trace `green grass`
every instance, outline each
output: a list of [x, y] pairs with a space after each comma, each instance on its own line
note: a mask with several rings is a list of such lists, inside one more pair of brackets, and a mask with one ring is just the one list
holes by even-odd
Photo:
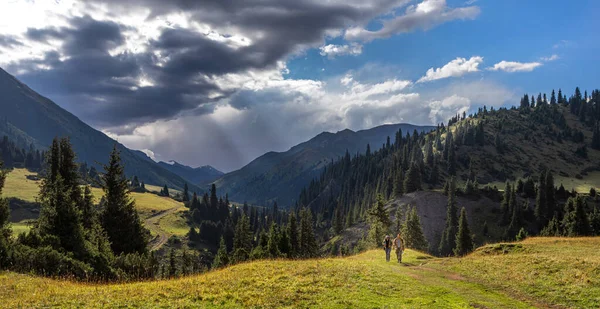
[[185, 216], [186, 208], [182, 207], [175, 212], [167, 215], [159, 219], [158, 224], [161, 229], [172, 235], [181, 236], [185, 236], [189, 232], [190, 228], [188, 224]]
[[3, 191], [3, 197], [10, 198], [17, 198], [29, 202], [35, 202], [39, 192], [39, 187], [40, 181], [35, 181], [27, 179], [26, 177], [32, 175], [38, 175], [25, 169], [14, 169], [8, 173]]
[[[159, 224], [151, 224], [148, 227], [153, 235], [163, 232], [169, 235], [184, 236], [189, 230], [181, 211], [185, 210], [184, 204], [170, 198], [160, 196], [150, 193], [142, 193], [132, 192], [131, 196], [135, 201], [136, 207], [142, 220], [147, 220], [153, 216], [169, 210], [178, 209], [175, 213], [169, 214], [160, 220]], [[40, 181], [27, 180], [26, 176], [31, 175], [38, 175], [23, 169], [14, 169], [8, 173], [3, 193], [3, 197], [10, 197], [19, 199], [30, 202], [35, 202], [39, 192]], [[17, 235], [22, 232], [29, 231], [28, 225], [23, 222], [12, 223], [13, 235]], [[95, 199], [95, 203], [99, 202], [104, 193], [101, 188], [91, 188]]]
[[19, 222], [15, 223], [11, 223], [11, 225], [13, 236], [16, 236], [22, 233], [25, 233], [29, 231], [31, 227], [31, 225], [29, 221], [27, 220], [26, 220]]
[[592, 187], [598, 190], [600, 187], [600, 172], [589, 172], [588, 175], [583, 176], [582, 179], [561, 177], [562, 176], [556, 176], [555, 183], [558, 187], [562, 183], [566, 190], [575, 189], [576, 192], [581, 193], [589, 193]]
[[189, 308], [203, 307], [248, 308], [305, 308], [309, 307], [330, 308], [524, 308], [545, 307], [598, 308], [600, 304], [600, 260], [597, 249], [600, 245], [600, 238], [561, 239], [557, 238], [532, 238], [521, 243], [489, 245], [464, 258], [437, 259], [409, 249], [405, 256], [406, 264], [386, 263], [382, 250], [372, 250], [353, 257], [320, 259], [301, 261], [271, 260], [246, 263], [205, 274], [169, 280], [116, 284], [91, 284], [42, 278], [12, 273], [0, 274], [0, 299], [4, 299], [3, 306], [10, 307], [135, 307], [153, 308], [166, 307]]

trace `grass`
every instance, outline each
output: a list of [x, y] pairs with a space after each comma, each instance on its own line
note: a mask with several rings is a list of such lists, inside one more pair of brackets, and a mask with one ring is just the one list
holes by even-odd
[[513, 299], [506, 294], [489, 290], [485, 286], [448, 276], [444, 272], [420, 271], [414, 267], [429, 257], [413, 251], [408, 252], [406, 258], [408, 265], [399, 265], [393, 262], [387, 263], [383, 260], [381, 251], [377, 250], [347, 258], [332, 258], [303, 261], [290, 261], [278, 260], [247, 263], [197, 276], [178, 279], [139, 283], [100, 285], [39, 278], [11, 273], [0, 275], [0, 298], [5, 299], [4, 305], [8, 307], [143, 307], [147, 308], [170, 307], [182, 308], [187, 307], [262, 308], [286, 307], [291, 308], [319, 307], [324, 308], [464, 308], [468, 307], [521, 308], [532, 308], [529, 304]]
[[20, 222], [15, 223], [11, 223], [12, 232], [14, 236], [16, 236], [22, 233], [25, 233], [29, 231], [31, 227], [29, 220], [25, 220]]
[[309, 307], [330, 308], [523, 308], [546, 307], [595, 308], [600, 307], [600, 260], [597, 249], [600, 245], [600, 238], [531, 238], [521, 243], [488, 245], [463, 258], [438, 259], [407, 249], [403, 266], [393, 262], [385, 263], [382, 250], [372, 250], [352, 257], [319, 259], [302, 261], [270, 260], [246, 263], [204, 274], [176, 279], [147, 282], [112, 284], [92, 284], [42, 278], [12, 273], [0, 274], [0, 299], [4, 299], [3, 306], [10, 307], [132, 307], [157, 308], [161, 307], [194, 308], [198, 307], [255, 308], [305, 308]]
[[471, 255], [461, 259], [451, 259], [432, 264], [434, 268], [448, 270], [459, 273], [466, 277], [496, 289], [509, 291], [511, 294], [543, 300], [549, 303], [572, 308], [600, 308], [600, 258], [598, 254], [600, 246], [600, 237], [590, 238], [531, 238], [516, 244], [498, 244], [484, 246]]
[[27, 176], [36, 176], [37, 173], [29, 171], [25, 169], [14, 169], [9, 172], [6, 178], [5, 186], [3, 189], [3, 197], [10, 198], [17, 198], [29, 202], [35, 202], [37, 196], [39, 192], [39, 187], [40, 181], [35, 181], [27, 179]]
[[[185, 210], [184, 204], [170, 198], [160, 196], [150, 193], [142, 193], [132, 192], [131, 197], [135, 200], [136, 206], [142, 220], [147, 220], [153, 216], [172, 209], [178, 209], [173, 214], [169, 214], [160, 220], [159, 225], [148, 226], [154, 236], [162, 232], [172, 235], [184, 236], [189, 230], [181, 211]], [[25, 169], [14, 169], [8, 173], [3, 193], [3, 197], [11, 197], [30, 202], [35, 202], [39, 192], [40, 181], [34, 181], [27, 179], [27, 176], [38, 175]], [[13, 235], [17, 235], [22, 232], [29, 230], [28, 225], [23, 222], [12, 223]], [[99, 202], [104, 193], [101, 188], [91, 188], [95, 199], [95, 203]]]

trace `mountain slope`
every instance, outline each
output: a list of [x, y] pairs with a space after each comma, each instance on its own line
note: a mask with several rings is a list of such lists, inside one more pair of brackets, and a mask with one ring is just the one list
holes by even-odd
[[308, 141], [295, 146], [285, 152], [269, 152], [251, 162], [239, 170], [226, 174], [215, 182], [219, 191], [228, 193], [231, 200], [241, 202], [245, 201], [256, 204], [265, 204], [275, 201], [285, 206], [289, 206], [294, 203], [303, 187], [309, 184], [311, 180], [318, 176], [326, 165], [344, 155], [347, 149], [352, 156], [358, 152], [365, 153], [367, 143], [373, 150], [379, 148], [385, 143], [388, 136], [393, 140], [398, 129], [412, 133], [415, 129], [419, 132], [428, 131], [435, 127], [417, 126], [406, 124], [382, 125], [371, 129], [354, 132], [348, 129], [335, 133], [323, 132]]
[[195, 168], [180, 164], [180, 163], [173, 161], [165, 162], [161, 161], [157, 164], [165, 169], [170, 171], [189, 181], [192, 184], [200, 185], [208, 183], [213, 181], [224, 175], [224, 173], [208, 165]]
[[[292, 261], [288, 260], [270, 260], [250, 262], [199, 275], [167, 280], [111, 284], [84, 283], [35, 277], [12, 273], [0, 273], [0, 298], [8, 308], [19, 307], [164, 307], [285, 308], [378, 308], [382, 307], [405, 308], [598, 308], [600, 301], [597, 296], [600, 291], [599, 257], [596, 253], [600, 238], [531, 238], [518, 243], [488, 245], [463, 258], [449, 258], [435, 259], [425, 254], [411, 250], [406, 250], [402, 265], [386, 263], [383, 250], [373, 250], [351, 257]], [[570, 254], [563, 254], [568, 247]]]
[[[78, 157], [78, 161], [86, 162], [90, 164], [107, 162], [110, 152], [116, 142], [101, 132], [94, 129], [47, 98], [40, 95], [0, 68], [0, 112], [0, 121], [4, 124], [0, 126], [0, 132], [21, 143], [32, 143], [40, 147], [48, 147], [55, 136], [68, 136]], [[164, 185], [175, 188], [182, 188], [186, 181], [177, 175], [162, 168], [148, 158], [143, 157], [117, 142], [117, 146], [121, 153], [121, 157], [125, 165], [125, 171], [128, 176], [136, 175], [142, 180], [149, 184]]]

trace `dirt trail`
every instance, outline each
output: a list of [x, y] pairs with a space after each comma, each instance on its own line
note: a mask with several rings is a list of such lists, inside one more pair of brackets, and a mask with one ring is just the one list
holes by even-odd
[[177, 212], [181, 207], [173, 207], [173, 208], [166, 210], [158, 212], [145, 220], [145, 226], [150, 230], [156, 234], [156, 235], [149, 243], [150, 250], [153, 251], [158, 249], [168, 241], [170, 235], [165, 231], [160, 228], [159, 223], [160, 219], [170, 214]]

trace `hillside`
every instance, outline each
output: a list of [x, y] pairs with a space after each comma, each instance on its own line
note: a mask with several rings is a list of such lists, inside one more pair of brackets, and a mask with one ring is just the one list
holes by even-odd
[[[167, 280], [107, 285], [56, 280], [11, 273], [0, 274], [0, 298], [7, 307], [215, 307], [239, 308], [260, 307], [266, 308], [281, 307], [361, 308], [372, 307], [427, 308], [545, 308], [551, 307], [592, 308], [600, 307], [600, 272], [600, 260], [594, 250], [600, 245], [600, 238], [532, 238], [520, 243], [488, 245], [463, 258], [436, 259], [424, 254], [409, 250], [405, 254], [404, 264], [386, 263], [382, 251], [374, 250], [350, 257], [299, 261], [269, 260], [246, 263], [199, 275]], [[564, 254], [564, 248], [569, 248], [570, 255]]]
[[295, 146], [285, 152], [269, 152], [251, 162], [239, 170], [226, 174], [215, 182], [219, 191], [228, 193], [231, 200], [241, 202], [266, 205], [275, 201], [284, 206], [290, 206], [296, 201], [302, 188], [321, 173], [323, 168], [333, 160], [337, 160], [345, 154], [346, 150], [352, 155], [365, 152], [367, 143], [373, 149], [377, 149], [386, 143], [388, 136], [393, 140], [396, 133], [400, 129], [404, 132], [418, 132], [429, 131], [435, 127], [396, 124], [394, 125], [385, 125], [355, 132], [347, 129], [336, 133], [323, 132], [308, 141]]
[[[0, 134], [6, 135], [23, 147], [27, 147], [31, 144], [40, 148], [47, 148], [56, 136], [68, 136], [78, 156], [78, 161], [87, 163], [91, 166], [97, 162], [106, 163], [113, 146], [116, 142], [101, 132], [94, 129], [50, 100], [37, 93], [0, 68], [0, 92], [2, 96], [0, 100], [0, 109], [2, 113], [0, 128]], [[117, 143], [128, 176], [136, 175], [142, 180], [148, 183], [162, 186], [166, 184], [171, 187], [182, 188], [186, 181], [175, 174], [162, 168], [149, 158], [127, 148], [121, 144]], [[194, 186], [199, 193], [200, 189]]]
[[204, 184], [209, 183], [221, 177], [224, 173], [208, 165], [195, 168], [180, 164], [180, 163], [173, 161], [166, 162], [160, 161], [158, 165], [167, 170], [181, 177], [186, 180], [191, 184], [200, 186]]
[[[185, 211], [187, 210], [182, 203], [170, 198], [162, 197], [152, 193], [131, 192], [131, 196], [135, 201], [137, 210], [146, 227], [150, 230], [152, 238], [150, 248], [157, 249], [163, 245], [171, 235], [183, 236], [190, 230], [185, 218]], [[10, 221], [12, 222], [13, 234], [17, 235], [22, 232], [29, 230], [31, 220], [37, 219], [39, 215], [39, 205], [35, 203], [39, 192], [40, 181], [28, 179], [38, 174], [22, 169], [14, 169], [8, 173], [3, 193], [3, 196], [9, 199], [10, 211]], [[97, 204], [104, 194], [102, 190], [98, 188], [91, 188]]]

